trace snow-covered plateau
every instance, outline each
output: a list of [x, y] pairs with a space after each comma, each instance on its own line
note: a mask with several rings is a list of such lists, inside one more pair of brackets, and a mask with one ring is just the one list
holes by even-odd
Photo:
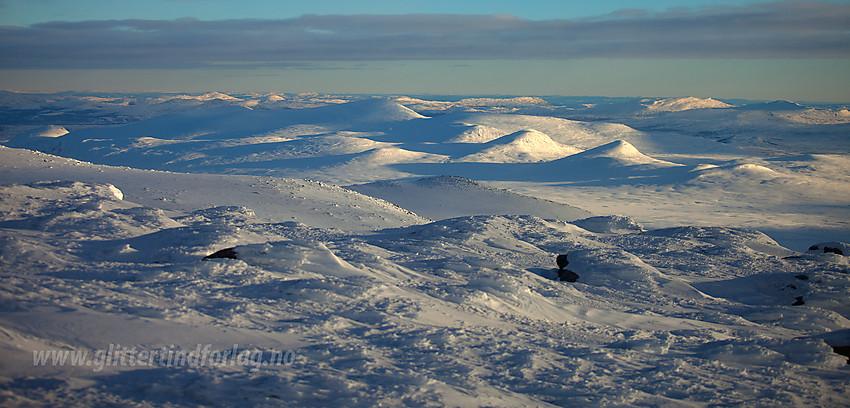
[[850, 117], [845, 106], [809, 106], [785, 101], [748, 103], [697, 98], [447, 98], [286, 94], [27, 94], [0, 92], [0, 402], [4, 406], [505, 406], [671, 407], [806, 406], [850, 406], [850, 154]]

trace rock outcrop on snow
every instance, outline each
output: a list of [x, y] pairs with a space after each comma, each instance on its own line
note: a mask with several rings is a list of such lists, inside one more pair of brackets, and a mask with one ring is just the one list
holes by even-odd
[[566, 267], [569, 263], [567, 254], [561, 254], [556, 257], [556, 262], [558, 266], [558, 270], [557, 272], [558, 278], [562, 281], [573, 283], [579, 279], [579, 275], [574, 272], [570, 270], [566, 269]]
[[203, 260], [216, 259], [239, 259], [238, 254], [235, 250], [235, 246], [230, 248], [226, 248], [215, 252], [211, 254], [204, 257]]
[[808, 252], [811, 253], [836, 254], [834, 255], [850, 255], [850, 244], [842, 242], [827, 242], [813, 245], [808, 248]]

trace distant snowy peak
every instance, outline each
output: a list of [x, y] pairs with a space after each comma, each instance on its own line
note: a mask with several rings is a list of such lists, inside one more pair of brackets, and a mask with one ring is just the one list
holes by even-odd
[[579, 149], [556, 142], [545, 133], [532, 129], [518, 131], [483, 144], [485, 148], [479, 152], [463, 157], [458, 161], [465, 162], [483, 162], [506, 163], [535, 162], [555, 160], [579, 152]]
[[767, 167], [758, 164], [750, 163], [723, 166], [705, 167], [698, 170], [700, 173], [694, 180], [694, 182], [705, 183], [721, 183], [725, 185], [734, 184], [758, 182], [783, 178], [782, 174]]
[[665, 161], [653, 158], [642, 153], [634, 146], [628, 142], [623, 140], [616, 140], [616, 141], [602, 145], [568, 157], [566, 159], [578, 160], [605, 159], [613, 160], [622, 165], [645, 165], [678, 166], [678, 164]]
[[539, 97], [535, 97], [523, 96], [524, 97], [500, 98], [469, 98], [463, 99], [457, 102], [456, 105], [472, 107], [481, 106], [492, 107], [496, 106], [501, 107], [524, 106], [541, 106], [550, 105], [545, 100]]
[[454, 110], [477, 110], [482, 109], [486, 110], [495, 109], [499, 110], [527, 108], [532, 107], [545, 107], [550, 106], [548, 102], [542, 98], [525, 96], [501, 98], [466, 98], [456, 101], [440, 101], [426, 100], [404, 96], [394, 99], [399, 103], [417, 110], [436, 112]]
[[505, 135], [506, 132], [501, 129], [495, 127], [484, 125], [462, 124], [469, 127], [457, 136], [446, 141], [449, 143], [487, 143]]
[[734, 108], [735, 106], [721, 101], [710, 98], [684, 97], [673, 97], [669, 98], [652, 98], [638, 99], [626, 102], [606, 104], [598, 104], [587, 105], [586, 111], [593, 115], [600, 115], [604, 117], [617, 117], [624, 116], [641, 118], [658, 114], [673, 113], [693, 110]]
[[15, 109], [39, 109], [56, 101], [50, 95], [40, 94], [32, 94], [9, 91], [4, 90], [0, 90], [0, 107]]
[[783, 112], [778, 112], [776, 115], [786, 120], [797, 123], [817, 125], [830, 125], [850, 123], [850, 112], [846, 109], [825, 109], [805, 108], [801, 106], [801, 109], [795, 110], [787, 110]]
[[487, 143], [491, 145], [508, 144], [538, 146], [552, 146], [559, 145], [558, 143], [553, 141], [547, 134], [533, 129], [524, 130], [518, 131]]
[[375, 98], [371, 99], [359, 100], [337, 105], [332, 105], [322, 108], [329, 113], [338, 113], [348, 119], [363, 122], [389, 122], [404, 121], [414, 119], [423, 119], [427, 117], [418, 113], [411, 109], [395, 101], [383, 98]]
[[27, 133], [22, 134], [12, 138], [4, 144], [10, 147], [15, 147], [35, 149], [48, 152], [55, 152], [59, 150], [61, 137], [69, 133], [68, 130], [61, 126], [51, 125], [47, 125], [38, 127]]
[[806, 107], [791, 101], [783, 100], [777, 100], [770, 102], [749, 104], [736, 108], [739, 110], [753, 110], [776, 111], [793, 111], [807, 109]]
[[241, 99], [232, 96], [224, 93], [218, 92], [210, 92], [205, 94], [197, 95], [188, 95], [184, 94], [168, 95], [163, 96], [158, 99], [163, 102], [170, 100], [194, 100], [206, 102], [215, 100], [230, 101], [241, 101]]
[[828, 125], [845, 124], [850, 123], [850, 111], [845, 108], [833, 108], [835, 109], [810, 107], [804, 106], [797, 103], [785, 100], [777, 100], [772, 102], [748, 104], [735, 109], [741, 111], [750, 121], [757, 116], [753, 115], [761, 115], [766, 118], [772, 118], [776, 117], [781, 118], [790, 122], [811, 125]]
[[704, 109], [716, 109], [731, 108], [735, 106], [721, 101], [710, 98], [684, 97], [673, 97], [669, 98], [649, 98], [630, 101], [621, 103], [590, 105], [587, 106], [588, 111], [596, 115], [611, 116], [617, 117], [622, 115], [643, 117], [657, 114]]
[[218, 99], [222, 100], [237, 101], [242, 99], [220, 92], [210, 92], [198, 96], [197, 99], [205, 101]]
[[659, 100], [646, 100], [640, 101], [646, 106], [646, 110], [650, 112], [677, 112], [696, 109], [706, 109], [729, 108], [734, 106], [711, 98], [681, 97], [675, 98], [667, 98]]
[[46, 125], [34, 129], [26, 135], [30, 137], [47, 138], [54, 138], [62, 136], [70, 132], [66, 128], [56, 125]]

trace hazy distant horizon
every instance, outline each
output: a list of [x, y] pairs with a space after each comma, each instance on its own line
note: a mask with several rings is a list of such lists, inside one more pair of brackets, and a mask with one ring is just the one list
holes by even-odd
[[608, 95], [612, 96], [659, 95], [746, 99], [850, 102], [850, 1], [727, 2], [707, 0], [654, 0], [638, 4], [616, 0], [596, 2], [592, 5], [531, 0], [526, 2], [482, 1], [456, 2], [437, 0], [425, 3], [373, 1], [354, 4], [332, 0], [320, 0], [295, 6], [262, 0], [249, 5], [221, 0], [154, 0], [143, 3], [85, 0], [66, 2], [0, 1], [0, 56], [0, 88], [39, 92], [73, 90], [113, 92], [171, 91], [200, 92], [213, 89], [228, 92], [273, 91], [354, 94], [401, 94]]
[[212, 93], [221, 93], [237, 97], [242, 96], [271, 94], [290, 95], [307, 95], [311, 94], [331, 96], [352, 97], [408, 97], [436, 101], [456, 102], [463, 99], [480, 98], [489, 98], [502, 99], [524, 97], [539, 97], [554, 105], [561, 105], [573, 103], [609, 103], [624, 102], [642, 99], [673, 98], [686, 97], [709, 98], [714, 99], [735, 105], [780, 101], [788, 101], [808, 105], [828, 107], [836, 107], [850, 105], [850, 101], [823, 101], [799, 99], [767, 99], [690, 95], [626, 95], [622, 96], [602, 95], [528, 94], [474, 93], [400, 93], [396, 92], [386, 93], [351, 93], [333, 92], [260, 90], [244, 91], [225, 91], [214, 89], [186, 91], [178, 90], [163, 91], [159, 90], [126, 90], [110, 91], [69, 89], [53, 91], [48, 90], [38, 91], [0, 88], [0, 92], [7, 92], [23, 94], [52, 95], [63, 94], [101, 96], [105, 95], [126, 96], [142, 95], [146, 96], [161, 95], [202, 95]]

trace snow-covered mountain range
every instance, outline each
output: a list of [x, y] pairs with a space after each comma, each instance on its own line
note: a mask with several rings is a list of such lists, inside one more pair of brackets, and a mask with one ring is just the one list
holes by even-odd
[[[340, 186], [445, 175], [466, 177], [524, 194], [578, 206], [599, 214], [627, 214], [654, 228], [681, 225], [726, 225], [759, 229], [799, 251], [815, 240], [850, 240], [844, 220], [850, 217], [843, 204], [850, 202], [846, 154], [850, 149], [850, 123], [843, 123], [845, 108], [809, 108], [786, 102], [733, 105], [711, 99], [689, 98], [646, 99], [588, 106], [556, 106], [538, 98], [489, 99], [485, 98], [433, 102], [404, 97], [338, 97], [310, 95], [277, 96], [261, 95], [233, 97], [214, 92], [193, 97], [182, 95], [136, 97], [139, 113], [125, 115], [140, 118], [120, 126], [90, 126], [72, 131], [61, 122], [46, 122], [8, 137], [7, 146], [29, 148], [96, 163], [181, 172], [256, 175], [314, 179]], [[160, 106], [162, 100], [196, 101], [192, 108], [144, 119], [151, 106]], [[804, 117], [835, 118], [828, 122], [804, 121]], [[65, 95], [53, 104], [72, 106]], [[431, 106], [420, 113], [409, 108]], [[128, 96], [98, 100], [130, 100]], [[96, 112], [106, 116], [114, 107]], [[34, 96], [22, 95], [22, 105]]]
[[[850, 278], [850, 120], [844, 107], [812, 107], [786, 102], [741, 104], [701, 98], [661, 98], [558, 104], [555, 98], [448, 98], [262, 94], [41, 95], [1, 93], [0, 102], [4, 146], [0, 146], [0, 295], [1, 400], [4, 405], [255, 406], [695, 406], [844, 406], [850, 403], [846, 350], [850, 343], [850, 305], [846, 295]], [[186, 356], [182, 362], [155, 360], [154, 356]]]

